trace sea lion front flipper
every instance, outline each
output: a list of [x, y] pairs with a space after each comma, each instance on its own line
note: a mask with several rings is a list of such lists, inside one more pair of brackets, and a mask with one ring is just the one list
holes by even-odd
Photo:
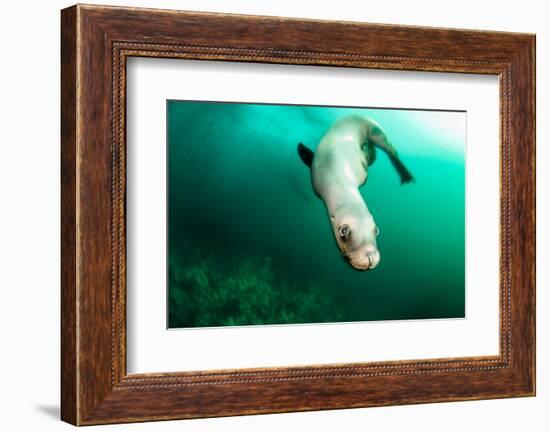
[[310, 168], [311, 168], [312, 163], [314, 154], [312, 150], [311, 150], [301, 143], [299, 143], [297, 149], [298, 150], [298, 154], [303, 163]]

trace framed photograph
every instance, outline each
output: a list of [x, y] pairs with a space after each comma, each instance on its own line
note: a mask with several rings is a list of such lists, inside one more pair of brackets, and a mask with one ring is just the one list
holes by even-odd
[[535, 396], [535, 35], [524, 34], [81, 5], [61, 11], [62, 85], [62, 310], [61, 417], [70, 424], [83, 425], [529, 396]]

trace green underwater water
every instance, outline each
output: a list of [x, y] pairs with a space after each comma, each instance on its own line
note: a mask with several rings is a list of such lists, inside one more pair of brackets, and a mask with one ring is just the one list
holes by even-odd
[[[465, 317], [465, 150], [466, 112], [458, 112], [175, 101], [167, 101], [168, 179], [168, 328], [264, 324], [308, 323]], [[375, 163], [369, 167], [368, 181], [360, 190], [380, 230], [378, 239], [381, 261], [374, 270], [362, 272], [353, 269], [342, 257], [335, 243], [324, 204], [313, 192], [309, 170], [299, 159], [296, 147], [301, 141], [313, 150], [335, 119], [351, 114], [370, 116], [380, 123], [405, 164], [415, 177], [416, 183], [400, 185], [398, 176], [385, 154], [379, 151]]]

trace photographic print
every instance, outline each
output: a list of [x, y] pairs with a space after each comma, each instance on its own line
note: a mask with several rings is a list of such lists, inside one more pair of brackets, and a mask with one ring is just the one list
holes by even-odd
[[168, 272], [168, 329], [182, 328], [454, 318], [465, 318], [465, 178], [466, 111], [456, 111], [295, 105], [171, 100], [167, 102]]
[[60, 419], [76, 426], [533, 396], [536, 388], [536, 321], [535, 34], [265, 16], [82, 5], [74, 5], [61, 12], [61, 272], [61, 358]]

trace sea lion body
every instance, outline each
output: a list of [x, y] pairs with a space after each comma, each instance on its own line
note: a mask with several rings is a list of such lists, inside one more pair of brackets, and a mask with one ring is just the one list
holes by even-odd
[[314, 190], [321, 198], [332, 200], [332, 194], [326, 192], [336, 187], [349, 186], [357, 188], [365, 183], [368, 175], [368, 163], [367, 154], [362, 148], [367, 140], [368, 129], [365, 122], [358, 117], [345, 117], [334, 124], [325, 134], [321, 140], [315, 152], [312, 164], [311, 173]]
[[377, 246], [378, 227], [358, 189], [366, 182], [368, 175], [368, 166], [375, 161], [375, 147], [382, 149], [387, 154], [400, 175], [402, 183], [413, 181], [412, 176], [398, 158], [396, 152], [378, 123], [372, 119], [358, 116], [349, 116], [336, 121], [323, 136], [314, 153], [301, 144], [297, 147], [299, 154], [306, 165], [310, 166], [312, 183], [315, 193], [324, 201], [338, 247], [354, 268], [361, 270], [374, 269], [380, 261], [380, 253]]

